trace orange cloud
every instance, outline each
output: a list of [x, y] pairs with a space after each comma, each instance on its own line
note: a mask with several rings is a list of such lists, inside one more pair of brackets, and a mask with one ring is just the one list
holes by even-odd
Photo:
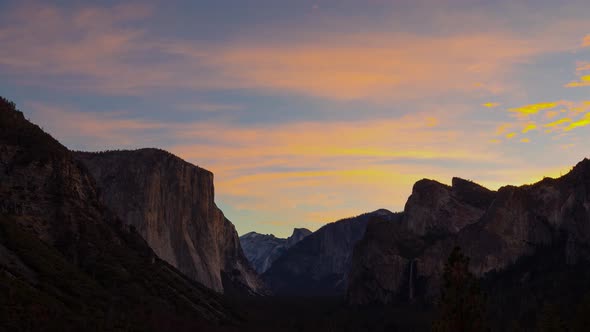
[[582, 47], [589, 47], [590, 45], [590, 35], [586, 35], [588, 36], [585, 36], [582, 43]]
[[502, 123], [504, 124], [500, 124], [496, 129], [496, 133], [497, 135], [501, 135], [503, 134], [513, 126], [511, 123]]
[[524, 138], [520, 140], [520, 142], [525, 143], [529, 143], [530, 141], [530, 139], [528, 138]]
[[[154, 11], [149, 6], [125, 5], [112, 8], [89, 8], [74, 10], [64, 10], [49, 6], [24, 7], [21, 14], [7, 12], [1, 17], [15, 23], [0, 32], [0, 64], [18, 73], [23, 81], [39, 84], [39, 77], [65, 75], [85, 78], [68, 86], [64, 80], [64, 88], [84, 89], [112, 94], [145, 94], [155, 88], [212, 89], [255, 89], [303, 94], [341, 100], [360, 99], [406, 99], [435, 97], [448, 93], [498, 93], [513, 85], [506, 78], [511, 67], [540, 54], [575, 48], [563, 41], [563, 33], [538, 32], [539, 38], [523, 39], [500, 30], [485, 33], [471, 32], [433, 36], [382, 30], [334, 36], [334, 31], [316, 32], [304, 39], [297, 34], [305, 34], [304, 29], [278, 31], [282, 36], [273, 40], [234, 39], [230, 41], [212, 43], [190, 40], [160, 38], [128, 23], [151, 17]], [[145, 59], [145, 54], [151, 54], [150, 61], [128, 61], [134, 59]]]
[[578, 62], [576, 66], [576, 71], [577, 73], [581, 73], [581, 72], [590, 70], [590, 62]]
[[545, 114], [545, 118], [550, 119], [551, 119], [559, 115], [561, 113], [558, 111], [547, 111]]

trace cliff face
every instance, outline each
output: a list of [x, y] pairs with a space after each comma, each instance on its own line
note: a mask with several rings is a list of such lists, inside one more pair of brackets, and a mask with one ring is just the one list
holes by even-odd
[[379, 210], [374, 212], [352, 218], [342, 220], [326, 225], [310, 235], [285, 252], [271, 267], [263, 276], [272, 291], [281, 295], [335, 295], [344, 294], [348, 280], [348, 274], [351, 264], [353, 247], [363, 236], [368, 220], [375, 215], [388, 220], [396, 215], [386, 210]]
[[[522, 258], [535, 254], [541, 248], [552, 246], [563, 248], [563, 260], [572, 264], [581, 259], [588, 260], [590, 256], [587, 243], [590, 238], [590, 161], [584, 159], [569, 173], [559, 179], [546, 179], [535, 184], [518, 187], [506, 186], [494, 193], [483, 189], [474, 184], [453, 180], [453, 188], [430, 184], [418, 183], [406, 206], [402, 226], [387, 221], [377, 221], [369, 224], [366, 235], [355, 251], [348, 297], [349, 302], [357, 304], [376, 302], [390, 302], [394, 299], [410, 299], [409, 294], [419, 294], [428, 298], [437, 296], [444, 264], [453, 247], [459, 245], [471, 260], [470, 267], [473, 273], [480, 277], [491, 271], [502, 271]], [[448, 232], [435, 232], [436, 236], [424, 230], [443, 228]], [[416, 187], [420, 187], [419, 194], [415, 197]], [[453, 189], [458, 185], [462, 186], [460, 190]]]
[[104, 203], [128, 225], [133, 226], [146, 241], [158, 256], [177, 268], [192, 279], [220, 292], [224, 292], [224, 281], [232, 283], [231, 287], [254, 291], [261, 288], [256, 273], [250, 266], [242, 251], [237, 233], [233, 225], [214, 204], [213, 174], [206, 170], [190, 164], [167, 152], [154, 149], [143, 149], [135, 151], [124, 151], [97, 153], [76, 153], [76, 157], [87, 167], [96, 180], [100, 191], [100, 196]]
[[302, 240], [307, 236], [311, 234], [311, 231], [303, 228], [296, 228], [291, 236], [286, 239], [278, 238], [273, 235], [268, 235], [251, 232], [240, 237], [240, 241], [245, 254], [247, 258], [257, 272], [261, 274], [268, 270], [274, 262], [290, 248]]
[[[186, 278], [171, 266], [156, 258], [152, 251], [136, 233], [123, 226], [119, 219], [99, 201], [94, 179], [84, 166], [75, 160], [71, 152], [50, 136], [31, 123], [6, 100], [0, 98], [0, 285], [0, 305], [9, 311], [3, 311], [3, 326], [19, 326], [23, 313], [30, 313], [27, 317], [29, 329], [46, 329], [85, 330], [89, 325], [107, 331], [123, 324], [133, 324], [136, 328], [147, 330], [155, 325], [173, 321], [183, 321], [183, 317], [188, 317], [187, 326], [194, 326], [190, 321], [197, 319], [214, 320], [228, 320], [232, 316], [217, 294]], [[12, 317], [10, 308], [21, 308]], [[157, 318], [149, 312], [159, 312]]]
[[453, 178], [451, 187], [445, 185], [432, 180], [421, 180], [414, 185], [412, 193], [407, 202], [404, 211], [404, 223], [411, 232], [420, 235], [434, 235], [438, 236], [457, 232], [467, 225], [474, 223], [484, 214], [485, 210], [494, 198], [494, 192], [469, 181], [458, 178]]

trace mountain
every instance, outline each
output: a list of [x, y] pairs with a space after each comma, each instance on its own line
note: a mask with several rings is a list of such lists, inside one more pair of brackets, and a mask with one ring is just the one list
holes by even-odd
[[154, 149], [142, 149], [134, 151], [115, 151], [96, 153], [79, 152], [75, 154], [76, 158], [85, 165], [96, 180], [100, 193], [100, 198], [126, 225], [134, 227], [159, 257], [166, 261], [192, 279], [218, 292], [222, 292], [226, 289], [243, 290], [247, 292], [256, 292], [262, 288], [255, 271], [250, 266], [243, 253], [235, 227], [215, 204], [214, 196], [213, 173], [193, 165], [165, 151]]
[[304, 239], [288, 250], [263, 274], [263, 278], [275, 294], [282, 295], [343, 295], [346, 289], [348, 273], [351, 265], [352, 254], [354, 246], [363, 236], [368, 220], [376, 216], [389, 220], [397, 219], [398, 215], [383, 209], [352, 218], [344, 219], [324, 226]]
[[563, 261], [569, 265], [587, 261], [590, 257], [588, 244], [590, 239], [590, 160], [584, 159], [567, 174], [557, 179], [548, 178], [531, 185], [502, 187], [496, 192], [489, 191], [478, 185], [462, 180], [454, 180], [451, 188], [442, 185], [417, 183], [407, 204], [401, 224], [376, 218], [369, 222], [365, 236], [355, 249], [348, 291], [348, 301], [353, 304], [384, 303], [421, 297], [431, 299], [437, 296], [444, 264], [453, 247], [460, 246], [470, 259], [470, 269], [478, 278], [501, 273], [527, 258], [545, 252], [544, 248], [556, 248]]
[[268, 270], [275, 261], [287, 250], [299, 242], [312, 233], [312, 232], [304, 228], [295, 228], [292, 235], [288, 239], [278, 238], [271, 234], [266, 235], [254, 232], [250, 232], [241, 236], [240, 241], [245, 254], [247, 258], [257, 272], [261, 274]]
[[0, 309], [2, 327], [12, 331], [25, 330], [126, 330], [130, 329], [147, 331], [164, 329], [172, 324], [182, 330], [196, 330], [207, 322], [233, 322], [238, 318], [218, 294], [187, 278], [171, 265], [159, 259], [138, 233], [128, 227], [100, 201], [97, 187], [91, 174], [82, 163], [76, 160], [70, 151], [37, 126], [29, 122], [13, 103], [0, 97]]

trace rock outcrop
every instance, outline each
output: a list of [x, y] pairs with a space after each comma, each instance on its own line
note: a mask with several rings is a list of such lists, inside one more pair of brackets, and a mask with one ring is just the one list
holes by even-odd
[[159, 257], [166, 261], [192, 279], [220, 293], [226, 288], [257, 292], [261, 287], [257, 275], [250, 265], [242, 251], [237, 233], [233, 225], [215, 204], [214, 196], [213, 173], [189, 163], [165, 151], [154, 149], [143, 149], [134, 151], [117, 151], [97, 153], [76, 152], [76, 158], [85, 165], [96, 180], [102, 201], [123, 220], [126, 225], [134, 227]]
[[458, 178], [453, 178], [451, 187], [432, 180], [420, 180], [414, 185], [412, 193], [407, 202], [404, 211], [404, 223], [412, 233], [422, 235], [443, 236], [452, 233], [456, 233], [464, 227], [478, 221], [494, 198], [494, 192], [472, 182]]
[[535, 184], [518, 187], [512, 186], [501, 187], [497, 192], [492, 192], [472, 183], [455, 179], [451, 188], [432, 181], [422, 181], [417, 183], [406, 207], [401, 225], [383, 220], [376, 220], [368, 225], [366, 235], [355, 251], [348, 297], [349, 302], [354, 304], [383, 303], [410, 299], [409, 294], [417, 294], [429, 298], [437, 296], [444, 264], [453, 247], [459, 245], [471, 260], [470, 268], [475, 275], [481, 277], [492, 271], [501, 271], [511, 266], [523, 258], [535, 254], [539, 248], [554, 247], [563, 249], [563, 260], [573, 264], [579, 259], [590, 259], [587, 243], [590, 238], [590, 160], [584, 159], [567, 174], [557, 179], [547, 178]]
[[278, 238], [271, 234], [261, 234], [254, 232], [250, 232], [241, 236], [240, 241], [245, 254], [247, 258], [257, 272], [261, 274], [268, 270], [274, 262], [290, 248], [312, 233], [312, 232], [304, 228], [295, 228], [292, 235], [288, 239]]
[[379, 216], [387, 220], [395, 219], [397, 215], [387, 210], [380, 210], [365, 214], [357, 217], [341, 220], [324, 226], [304, 239], [288, 250], [262, 275], [272, 291], [277, 294], [282, 295], [341, 295], [345, 293], [348, 280], [348, 274], [351, 265], [353, 248], [358, 241], [363, 237], [368, 220], [375, 216]]
[[138, 234], [121, 223], [117, 216], [101, 203], [93, 177], [71, 152], [37, 126], [28, 122], [12, 103], [0, 97], [0, 286], [3, 327], [13, 326], [17, 331], [25, 320], [27, 330], [116, 330], [130, 325], [139, 330], [148, 330], [174, 322], [197, 328], [195, 320], [219, 321], [232, 319], [233, 315], [218, 294], [187, 278], [173, 267], [158, 258]]

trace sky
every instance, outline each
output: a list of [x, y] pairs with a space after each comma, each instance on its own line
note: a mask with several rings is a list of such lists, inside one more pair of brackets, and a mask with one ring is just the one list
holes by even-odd
[[449, 184], [455, 175], [495, 189], [507, 184], [520, 185], [563, 174], [590, 153], [590, 77], [590, 1], [439, 0], [309, 0], [89, 1], [0, 1], [0, 95], [12, 100], [27, 116], [71, 149], [96, 151], [148, 147], [163, 148], [215, 174], [216, 202], [241, 234], [252, 231], [287, 237], [295, 226], [316, 229], [329, 222], [382, 208], [401, 212], [416, 180], [428, 178]]

